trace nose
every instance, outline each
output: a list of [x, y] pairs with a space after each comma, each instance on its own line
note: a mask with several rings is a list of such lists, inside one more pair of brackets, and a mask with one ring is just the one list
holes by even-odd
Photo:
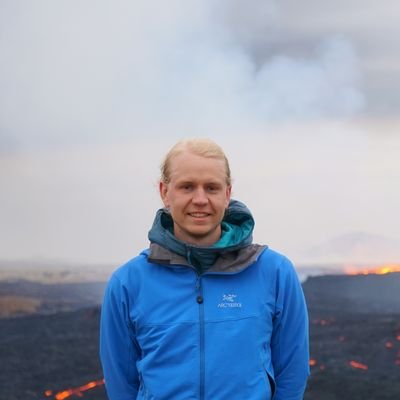
[[194, 203], [198, 205], [204, 205], [208, 203], [208, 198], [206, 193], [204, 189], [202, 188], [198, 188], [194, 191], [192, 200], [193, 202]]

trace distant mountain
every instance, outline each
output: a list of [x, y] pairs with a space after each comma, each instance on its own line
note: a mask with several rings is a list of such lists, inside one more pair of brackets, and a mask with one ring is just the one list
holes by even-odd
[[21, 279], [37, 282], [46, 283], [69, 283], [101, 281], [106, 282], [109, 278], [116, 266], [101, 264], [77, 264], [65, 263], [61, 261], [39, 260], [24, 260], [18, 261], [0, 260], [0, 281], [11, 281]]
[[390, 238], [378, 235], [374, 235], [362, 232], [355, 232], [335, 237], [330, 240], [308, 249], [301, 254], [301, 258], [307, 263], [313, 264], [324, 263], [349, 264], [347, 263], [358, 264], [363, 264], [368, 265], [380, 263], [400, 263], [400, 241]]

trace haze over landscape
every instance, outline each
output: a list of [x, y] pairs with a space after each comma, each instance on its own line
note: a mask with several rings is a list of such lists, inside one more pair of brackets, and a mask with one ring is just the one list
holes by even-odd
[[1, 0], [0, 5], [0, 362], [0, 397], [8, 400], [71, 399], [103, 400], [107, 399], [98, 353], [98, 327], [104, 287], [112, 271], [148, 245], [147, 234], [160, 203], [158, 192], [159, 165], [167, 149], [182, 137], [211, 137], [224, 148], [232, 166], [233, 197], [246, 203], [256, 218], [254, 241], [267, 244], [292, 259], [301, 280], [309, 311], [311, 372], [304, 400], [386, 400], [400, 398], [400, 213], [400, 2], [393, 0], [337, 0], [331, 3], [314, 0], [176, 0], [150, 2], [145, 0], [86, 0], [82, 2], [43, 0]]
[[103, 1], [68, 2], [3, 0], [0, 7], [0, 188], [0, 260], [29, 260], [117, 266], [148, 245], [146, 234], [161, 203], [157, 191], [158, 167], [165, 152], [177, 139], [187, 136], [208, 136], [220, 143], [230, 159], [234, 180], [234, 196], [247, 204], [256, 218], [255, 239], [287, 254], [296, 264], [400, 262], [400, 156], [400, 43], [400, 5], [393, 0], [374, 1], [339, 0], [331, 4], [312, 0], [296, 1], [182, 0], [153, 3], [142, 0], [109, 2]]

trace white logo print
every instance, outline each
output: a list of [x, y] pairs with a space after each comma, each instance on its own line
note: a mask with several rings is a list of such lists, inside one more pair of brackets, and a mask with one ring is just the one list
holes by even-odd
[[238, 295], [232, 294], [224, 294], [222, 298], [222, 301], [234, 302], [234, 300], [237, 296]]
[[242, 303], [235, 301], [235, 300], [237, 296], [236, 294], [223, 294], [222, 297], [222, 302], [218, 304], [218, 308], [240, 308], [242, 307]]

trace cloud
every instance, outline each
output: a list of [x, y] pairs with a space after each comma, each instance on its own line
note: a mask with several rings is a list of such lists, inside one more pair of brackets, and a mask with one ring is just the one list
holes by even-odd
[[134, 2], [120, 1], [111, 8], [107, 2], [89, 1], [82, 3], [44, 1], [26, 4], [8, 2], [1, 17], [3, 36], [1, 46], [4, 62], [0, 68], [0, 129], [8, 137], [15, 137], [20, 146], [37, 147], [78, 143], [111, 142], [140, 135], [178, 132], [196, 134], [214, 131], [232, 132], [250, 125], [265, 125], [271, 121], [349, 116], [361, 111], [364, 100], [359, 85], [356, 54], [352, 45], [346, 38], [321, 37], [307, 56], [286, 54], [284, 50], [272, 52], [261, 60], [254, 57], [254, 49], [264, 44], [266, 32], [276, 33], [279, 10], [276, 2], [254, 1], [253, 6], [243, 9], [240, 2], [202, 2], [175, 0], [167, 4], [159, 3], [157, 13], [149, 2], [138, 0]]
[[[107, 2], [90, 0], [83, 2], [40, 0], [31, 2], [4, 0], [0, 14], [0, 49], [3, 61], [0, 65], [0, 181], [3, 192], [0, 198], [2, 254], [11, 257], [37, 255], [85, 260], [123, 260], [147, 244], [145, 236], [159, 202], [156, 187], [159, 163], [166, 149], [182, 136], [209, 136], [219, 142], [230, 157], [235, 180], [235, 195], [249, 204], [257, 218], [257, 239], [290, 253], [303, 247], [347, 230], [362, 230], [399, 236], [394, 216], [400, 199], [395, 179], [398, 174], [397, 125], [376, 123], [371, 129], [379, 134], [369, 136], [364, 124], [355, 125], [354, 118], [362, 118], [370, 105], [370, 96], [383, 88], [380, 81], [366, 82], [364, 41], [356, 40], [355, 31], [364, 39], [372, 36], [351, 25], [353, 18], [339, 19], [348, 8], [355, 12], [356, 2], [340, 3], [342, 9], [313, 0], [304, 2], [255, 0], [246, 3], [238, 0], [172, 0], [168, 2], [126, 1]], [[380, 98], [388, 98], [388, 86]], [[382, 71], [390, 64], [384, 61]]]
[[348, 116], [352, 116], [361, 111], [364, 104], [364, 98], [362, 92], [357, 88], [358, 74], [356, 57], [350, 43], [343, 39], [336, 38], [321, 42], [315, 52], [314, 57], [307, 59], [293, 58], [283, 55], [273, 56], [270, 61], [262, 65], [257, 74], [254, 84], [256, 97], [259, 101], [255, 108], [261, 104], [262, 113], [272, 119], [284, 119], [288, 120], [297, 119], [331, 118]]

